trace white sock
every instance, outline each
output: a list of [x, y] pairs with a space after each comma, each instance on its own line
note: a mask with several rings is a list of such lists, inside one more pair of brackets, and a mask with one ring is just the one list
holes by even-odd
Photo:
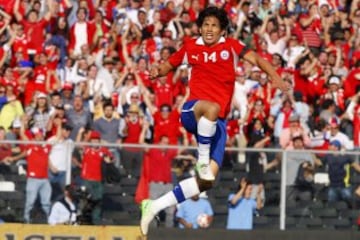
[[204, 164], [209, 164], [210, 158], [210, 147], [212, 138], [215, 134], [216, 130], [216, 121], [211, 121], [206, 118], [203, 115], [199, 120], [197, 125], [198, 139], [198, 162]]
[[178, 185], [175, 186], [173, 190], [169, 192], [157, 199], [153, 201], [152, 206], [153, 209], [155, 213], [157, 213], [166, 208], [175, 205], [184, 201], [187, 199], [192, 197], [200, 193], [200, 191], [195, 177], [191, 177], [181, 181]]

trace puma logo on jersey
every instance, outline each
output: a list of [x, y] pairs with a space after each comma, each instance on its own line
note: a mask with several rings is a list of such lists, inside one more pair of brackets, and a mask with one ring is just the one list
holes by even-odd
[[191, 58], [196, 60], [197, 61], [198, 61], [198, 57], [200, 56], [196, 55], [192, 55]]

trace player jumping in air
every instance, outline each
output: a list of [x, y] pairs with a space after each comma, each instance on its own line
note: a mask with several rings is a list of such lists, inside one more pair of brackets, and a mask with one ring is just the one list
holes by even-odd
[[170, 206], [174, 205], [211, 188], [222, 163], [226, 141], [226, 117], [230, 110], [230, 105], [233, 94], [235, 78], [235, 67], [240, 57], [247, 61], [260, 67], [272, 80], [273, 85], [283, 91], [287, 90], [283, 81], [269, 63], [247, 48], [239, 41], [224, 37], [229, 22], [226, 11], [213, 7], [208, 7], [201, 12], [197, 20], [201, 36], [197, 39], [185, 41], [183, 46], [165, 62], [156, 67], [151, 69], [150, 77], [155, 78], [163, 76], [185, 62], [192, 66], [191, 77], [189, 83], [190, 95], [181, 112], [181, 121], [185, 129], [195, 135], [198, 143], [198, 160], [196, 166], [196, 176], [183, 180], [171, 191], [155, 200], [144, 200], [141, 205], [142, 213], [140, 226], [142, 234], [146, 236], [148, 232], [149, 224], [160, 211]]

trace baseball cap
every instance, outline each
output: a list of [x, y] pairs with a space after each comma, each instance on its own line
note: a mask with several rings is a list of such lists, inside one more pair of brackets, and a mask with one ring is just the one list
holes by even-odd
[[242, 67], [237, 67], [235, 71], [236, 76], [244, 76], [245, 74], [245, 73]]
[[15, 128], [20, 128], [21, 126], [21, 121], [17, 118], [13, 120], [15, 121], [12, 122], [12, 126], [10, 127]]
[[339, 119], [337, 117], [333, 117], [329, 119], [329, 125], [332, 127], [338, 127], [338, 126], [340, 123]]
[[332, 140], [330, 143], [330, 145], [337, 147], [339, 150], [341, 147], [342, 146], [340, 141], [338, 140]]
[[35, 135], [39, 135], [44, 136], [43, 130], [37, 127], [33, 127], [32, 129], [31, 127], [31, 132], [35, 137]]
[[101, 137], [100, 133], [96, 131], [91, 131], [90, 138], [91, 139], [100, 139]]
[[259, 72], [262, 70], [257, 66], [253, 66], [251, 69], [252, 72]]
[[65, 82], [63, 86], [62, 90], [73, 90], [73, 86], [71, 82]]
[[337, 76], [332, 76], [328, 81], [329, 84], [335, 84], [339, 85], [340, 83], [340, 78]]
[[41, 92], [37, 94], [37, 99], [42, 98], [47, 98], [47, 95], [45, 93]]

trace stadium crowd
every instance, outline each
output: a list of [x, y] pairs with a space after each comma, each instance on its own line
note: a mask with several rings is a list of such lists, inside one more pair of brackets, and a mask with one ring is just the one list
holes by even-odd
[[[271, 63], [284, 80], [293, 88], [285, 94], [273, 88], [267, 76], [248, 62], [240, 61], [236, 67], [235, 92], [228, 121], [228, 146], [241, 147], [247, 146], [256, 148], [271, 147], [286, 149], [328, 149], [330, 144], [338, 149], [351, 150], [360, 149], [360, 0], [334, 0], [239, 0], [128, 0], [0, 0], [0, 139], [21, 140], [28, 139], [47, 140], [55, 145], [40, 149], [35, 146], [15, 146], [2, 143], [0, 162], [5, 165], [25, 159], [29, 162], [38, 157], [48, 155], [49, 164], [34, 164], [28, 171], [28, 178], [48, 179], [65, 187], [66, 156], [63, 150], [65, 141], [80, 142], [129, 143], [175, 145], [196, 145], [195, 141], [181, 126], [179, 119], [181, 108], [189, 93], [187, 85], [191, 70], [185, 62], [176, 71], [158, 79], [149, 79], [149, 70], [152, 66], [163, 62], [186, 41], [200, 36], [195, 21], [200, 10], [210, 4], [227, 10], [231, 23], [226, 34], [241, 41]], [[74, 181], [82, 181], [101, 200], [101, 178], [101, 160], [111, 161], [117, 169], [124, 168], [127, 174], [136, 176], [140, 175], [143, 159], [163, 159], [162, 167], [152, 167], [154, 182], [172, 184], [171, 174], [160, 174], [161, 170], [171, 172], [171, 164], [167, 165], [178, 153], [185, 159], [194, 159], [185, 152], [171, 152], [164, 158], [161, 153], [128, 147], [124, 148], [81, 147], [75, 149], [72, 158], [73, 172], [78, 173]], [[251, 182], [255, 185], [263, 184], [258, 169], [272, 169], [281, 159], [276, 155], [273, 161], [266, 165], [260, 161], [249, 169], [254, 172]], [[43, 193], [43, 210], [49, 214], [49, 194]], [[26, 211], [30, 211], [36, 197], [27, 195]], [[33, 191], [45, 191], [40, 182], [32, 183]], [[164, 189], [158, 187], [152, 190], [164, 192], [173, 187]], [[99, 215], [94, 214], [94, 224], [98, 221]], [[248, 156], [262, 158], [264, 154]], [[28, 212], [24, 220], [30, 222]], [[332, 169], [337, 174], [346, 174]], [[291, 170], [297, 171], [298, 165]]]

